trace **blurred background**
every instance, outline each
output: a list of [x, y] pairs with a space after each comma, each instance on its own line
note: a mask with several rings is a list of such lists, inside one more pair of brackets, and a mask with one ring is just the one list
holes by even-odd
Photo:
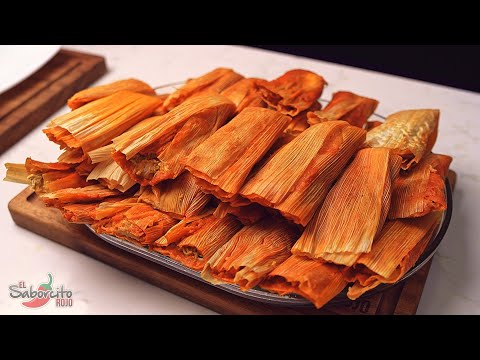
[[255, 47], [328, 61], [420, 80], [472, 91], [480, 92], [480, 45], [254, 45]]

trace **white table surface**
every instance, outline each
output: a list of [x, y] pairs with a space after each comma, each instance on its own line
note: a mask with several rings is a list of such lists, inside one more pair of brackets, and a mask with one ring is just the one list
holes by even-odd
[[[450, 155], [454, 158], [451, 168], [458, 173], [458, 181], [454, 196], [453, 217], [448, 231], [434, 259], [417, 314], [480, 314], [480, 163], [477, 158], [480, 153], [480, 94], [310, 59], [244, 47], [222, 46], [64, 46], [70, 49], [94, 53], [105, 56], [109, 72], [96, 83], [100, 84], [130, 77], [139, 78], [154, 86], [197, 76], [220, 66], [232, 68], [246, 76], [272, 79], [293, 68], [301, 68], [311, 70], [324, 76], [330, 85], [324, 90], [324, 97], [329, 98], [333, 91], [348, 90], [381, 100], [377, 113], [388, 114], [402, 109], [425, 108], [439, 108], [441, 112], [439, 136], [433, 151]], [[14, 225], [7, 208], [7, 202], [25, 187], [19, 184], [0, 182], [0, 235], [3, 245], [0, 254], [0, 314], [215, 314], [210, 310], [156, 287], [118, 270]], [[51, 302], [41, 309], [26, 309], [8, 295], [8, 286], [22, 280], [35, 288], [46, 279], [47, 271], [54, 275], [54, 285], [63, 284], [73, 291], [74, 305], [70, 308], [58, 308]], [[1, 179], [5, 176], [4, 162], [23, 162], [27, 156], [44, 161], [54, 161], [60, 152], [57, 146], [49, 141], [41, 131], [47, 120], [1, 156]], [[68, 111], [65, 106], [55, 116]], [[441, 71], [455, 71], [455, 69], [445, 69]]]

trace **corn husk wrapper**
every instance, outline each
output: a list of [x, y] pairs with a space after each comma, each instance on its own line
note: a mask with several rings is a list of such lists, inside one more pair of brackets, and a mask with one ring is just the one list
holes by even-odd
[[96, 202], [111, 197], [118, 197], [121, 193], [116, 190], [111, 190], [100, 184], [90, 185], [81, 188], [64, 188], [60, 190], [43, 194], [40, 197], [43, 202], [48, 206], [62, 207], [67, 204]]
[[222, 68], [217, 68], [210, 72], [199, 77], [190, 80], [176, 91], [168, 96], [163, 105], [164, 111], [168, 112], [188, 99], [192, 97], [210, 94], [218, 94], [230, 86], [243, 78], [243, 76], [234, 72], [232, 69]]
[[204, 208], [200, 214], [184, 219], [180, 221], [173, 227], [163, 236], [155, 241], [154, 247], [162, 247], [164, 248], [171, 244], [181, 242], [185, 238], [192, 235], [208, 224], [214, 220], [211, 216], [215, 210], [212, 208]]
[[61, 189], [74, 187], [74, 188], [87, 186], [87, 181], [75, 171], [72, 164], [60, 163], [46, 163], [27, 158], [24, 164], [16, 164], [6, 163], [7, 172], [4, 180], [20, 183], [28, 184], [33, 190], [39, 194], [47, 192], [53, 192]]
[[333, 121], [315, 125], [309, 128], [279, 150], [271, 158], [243, 187], [240, 192], [241, 196], [255, 202], [279, 210], [284, 217], [304, 226], [308, 223], [317, 208], [321, 205], [334, 181], [339, 175], [350, 159], [365, 140], [365, 131], [342, 121]]
[[385, 148], [368, 148], [359, 151], [352, 162], [330, 191], [323, 205], [316, 213], [300, 238], [291, 250], [293, 254], [322, 259], [326, 261], [349, 266], [353, 265], [359, 256], [370, 251], [374, 240], [383, 227], [390, 206], [392, 183], [398, 174], [401, 162], [401, 158]]
[[124, 170], [112, 159], [97, 164], [87, 177], [87, 180], [99, 180], [103, 184], [110, 189], [116, 189], [122, 192], [126, 191], [136, 184]]
[[399, 219], [391, 221], [387, 221], [378, 238], [375, 242], [370, 252], [359, 257], [354, 267], [349, 273], [347, 280], [355, 283], [349, 289], [347, 294], [350, 299], [354, 300], [369, 290], [374, 288], [382, 283], [394, 283], [401, 279], [405, 274], [409, 270], [413, 267], [426, 248], [439, 224], [442, 216], [442, 212], [433, 212], [425, 216], [417, 218], [405, 219]]
[[407, 110], [398, 112], [388, 116], [384, 123], [367, 132], [366, 145], [370, 147], [384, 147], [392, 149], [403, 158], [402, 169], [407, 170], [414, 164], [418, 164], [423, 157], [430, 152], [434, 145], [437, 137], [439, 118], [439, 110], [433, 109], [422, 109], [418, 110]]
[[287, 115], [294, 116], [311, 107], [320, 97], [327, 82], [321, 76], [309, 71], [296, 69], [287, 72], [280, 77], [270, 82], [264, 81], [257, 82], [264, 101], [270, 106], [280, 112]]
[[142, 203], [137, 203], [128, 208], [117, 213], [111, 217], [107, 217], [95, 222], [92, 226], [97, 233], [104, 233], [144, 246], [152, 244], [157, 239], [162, 236], [173, 226], [179, 221], [174, 219], [168, 215], [154, 209], [150, 205]]
[[308, 123], [312, 125], [326, 121], [343, 120], [354, 126], [362, 128], [367, 121], [367, 120], [374, 112], [378, 105], [378, 101], [373, 99], [357, 95], [351, 92], [344, 91], [340, 91], [333, 94], [332, 98], [328, 105], [322, 110], [312, 112], [308, 114]]
[[250, 226], [244, 227], [214, 254], [206, 264], [201, 274], [204, 279], [215, 284], [224, 283], [235, 283], [244, 291], [253, 288], [259, 283], [275, 268], [289, 257], [291, 247], [298, 235], [296, 228], [282, 220], [267, 218]]
[[177, 231], [181, 232], [185, 231], [180, 226], [171, 229], [165, 236], [154, 243], [153, 249], [178, 261], [190, 268], [197, 270], [201, 270], [214, 253], [232, 237], [236, 233], [241, 229], [242, 225], [235, 217], [229, 215], [220, 219], [210, 214], [202, 219], [202, 226], [195, 229], [195, 231], [189, 233], [185, 236], [177, 237], [177, 241], [166, 240], [166, 237], [171, 237], [176, 235], [172, 233]]
[[112, 139], [121, 134], [135, 124], [146, 118], [161, 104], [155, 97], [124, 90], [91, 102], [66, 114], [60, 116], [52, 120], [44, 131], [50, 140], [58, 144], [63, 148], [81, 148], [85, 153], [108, 144]]
[[223, 218], [229, 214], [234, 216], [244, 225], [251, 225], [257, 222], [268, 215], [264, 207], [254, 203], [243, 206], [232, 206], [231, 203], [220, 202], [215, 210], [214, 215], [218, 218]]
[[257, 85], [257, 81], [264, 81], [264, 80], [253, 78], [245, 78], [235, 83], [227, 88], [221, 92], [222, 95], [228, 98], [237, 106], [236, 113], [240, 113], [244, 109], [247, 107], [260, 107], [264, 108], [268, 106], [267, 105], [262, 98]]
[[317, 259], [312, 259], [301, 256], [292, 255], [285, 261], [268, 274], [265, 280], [260, 283], [261, 288], [281, 295], [296, 294], [303, 296], [314, 304], [318, 310], [343, 290], [346, 286], [347, 282], [344, 278], [344, 269], [337, 265], [325, 263]]
[[181, 219], [186, 217], [188, 218], [200, 214], [211, 198], [211, 195], [203, 193], [195, 181], [192, 175], [186, 172], [177, 178], [172, 180], [168, 180], [154, 186], [145, 188], [139, 197], [139, 201], [147, 203], [151, 205], [156, 209], [169, 214], [173, 217]]
[[135, 79], [126, 79], [113, 82], [109, 84], [97, 86], [85, 89], [78, 92], [68, 99], [67, 104], [72, 110], [76, 109], [88, 103], [113, 94], [123, 90], [126, 90], [147, 95], [155, 95], [155, 90], [147, 84], [142, 81]]
[[389, 219], [416, 217], [424, 216], [432, 211], [442, 211], [447, 209], [447, 202], [445, 194], [445, 178], [447, 175], [449, 166], [452, 160], [451, 156], [430, 153], [423, 158], [418, 165], [406, 172], [400, 174], [394, 182], [392, 193], [392, 201], [388, 216]]
[[221, 199], [227, 201], [237, 194], [254, 165], [264, 156], [286, 127], [290, 118], [275, 111], [259, 108], [246, 108], [239, 114], [194, 150], [185, 161], [185, 168], [200, 180], [199, 184], [204, 191], [212, 193]]
[[235, 111], [235, 105], [225, 97], [218, 95], [198, 96], [186, 101], [173, 110], [162, 116], [149, 118], [133, 127], [128, 131], [113, 140], [114, 153], [113, 158], [134, 180], [143, 186], [154, 185], [163, 180], [175, 178], [183, 172], [183, 165], [180, 160], [187, 155], [199, 144], [205, 140], [221, 126]]

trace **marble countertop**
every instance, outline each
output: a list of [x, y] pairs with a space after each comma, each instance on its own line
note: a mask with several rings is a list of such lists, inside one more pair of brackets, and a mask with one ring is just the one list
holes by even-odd
[[[439, 135], [434, 151], [451, 155], [454, 159], [451, 168], [458, 173], [458, 181], [454, 196], [454, 206], [451, 224], [433, 263], [418, 310], [418, 314], [480, 314], [480, 223], [478, 214], [480, 203], [480, 162], [474, 158], [480, 153], [480, 94], [326, 62], [250, 48], [231, 46], [65, 46], [65, 48], [93, 53], [105, 56], [109, 72], [96, 83], [100, 84], [130, 77], [142, 79], [155, 86], [197, 76], [219, 66], [230, 67], [246, 76], [272, 79], [293, 68], [304, 68], [321, 74], [329, 83], [323, 94], [328, 99], [333, 91], [348, 90], [380, 100], [377, 113], [388, 114], [402, 109], [417, 108], [439, 108], [441, 112]], [[0, 314], [215, 314], [210, 310], [144, 282], [136, 278], [14, 225], [7, 208], [8, 201], [23, 189], [23, 185], [0, 181], [0, 226], [3, 247], [0, 256], [2, 267], [0, 274]], [[9, 297], [8, 286], [22, 280], [35, 286], [45, 281], [47, 272], [54, 274], [56, 285], [63, 284], [74, 292], [74, 305], [70, 308], [58, 308], [51, 304], [35, 311], [21, 306], [20, 302]], [[54, 161], [60, 152], [57, 146], [50, 142], [40, 130], [45, 126], [45, 122], [0, 156], [0, 178], [5, 176], [4, 162], [22, 162], [28, 156], [45, 161]], [[68, 111], [65, 106], [55, 116]]]

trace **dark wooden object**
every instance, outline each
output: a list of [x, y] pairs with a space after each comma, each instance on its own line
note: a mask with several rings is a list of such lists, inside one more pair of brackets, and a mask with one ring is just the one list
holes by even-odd
[[61, 49], [47, 64], [22, 82], [0, 95], [0, 154], [17, 142], [38, 125], [63, 106], [69, 97], [78, 91], [85, 88], [104, 74], [107, 70], [104, 57]]

